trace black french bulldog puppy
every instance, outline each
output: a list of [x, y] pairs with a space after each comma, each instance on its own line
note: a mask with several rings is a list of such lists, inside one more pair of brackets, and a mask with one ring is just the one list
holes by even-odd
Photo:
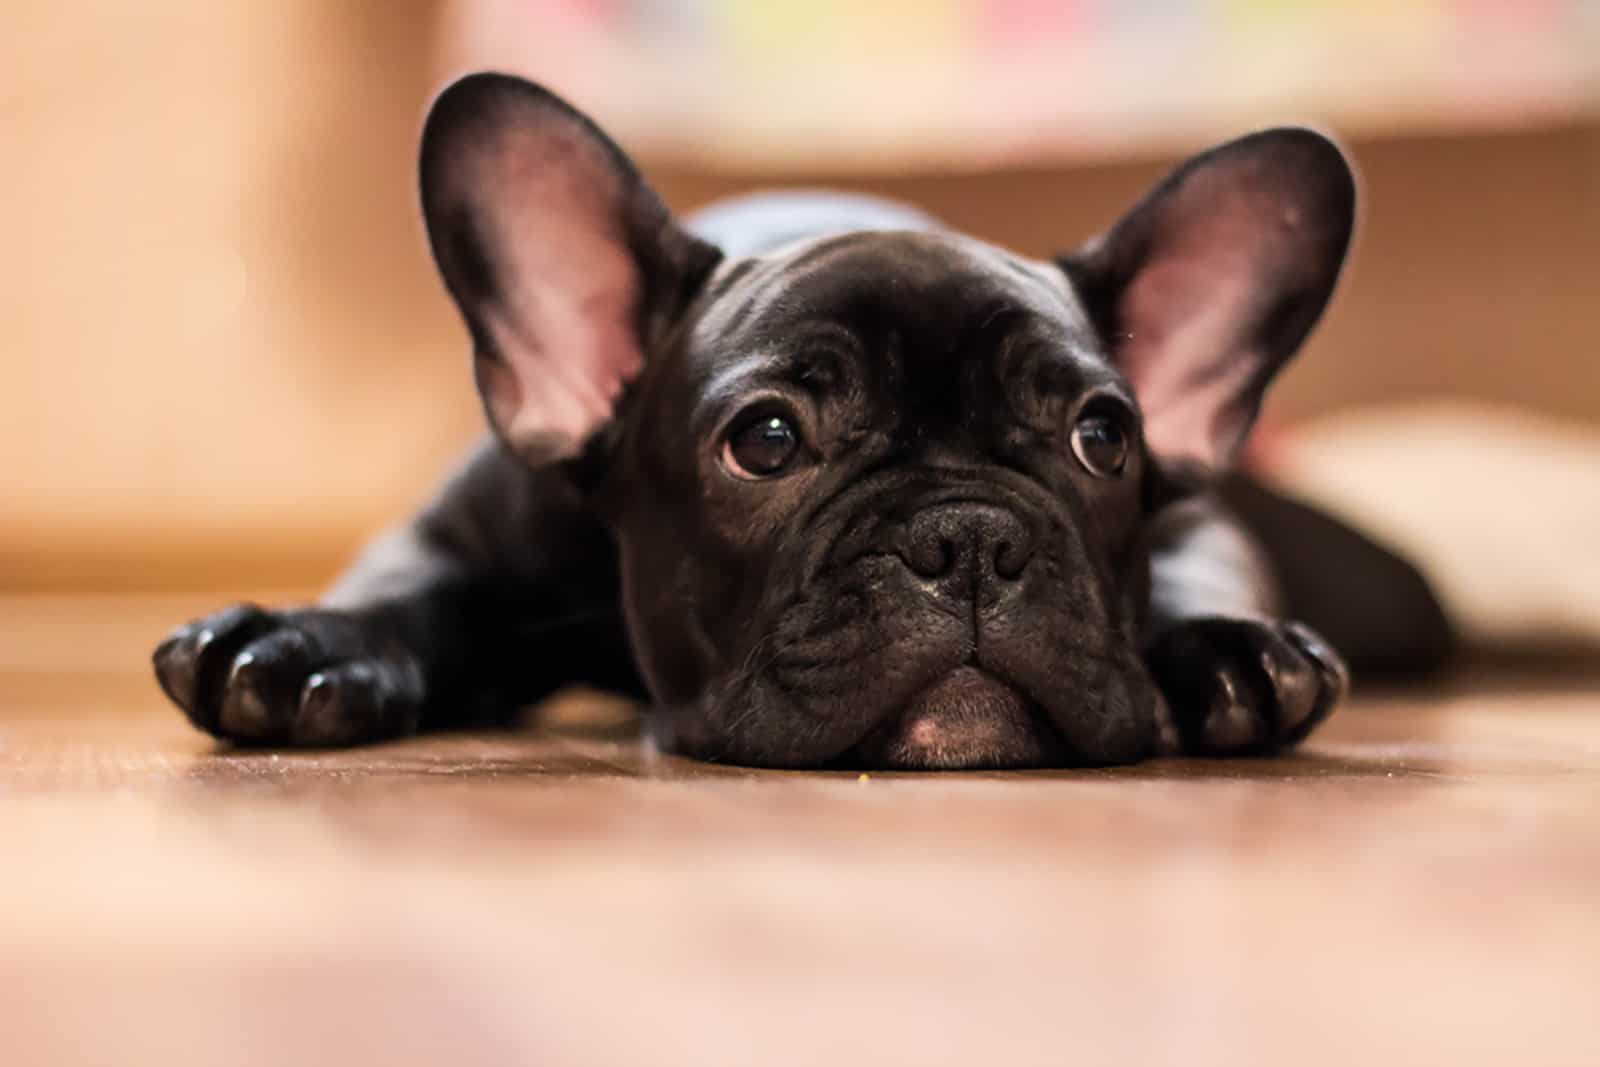
[[[565, 684], [584, 682], [647, 696], [662, 744], [693, 756], [759, 765], [936, 768], [1113, 764], [1165, 753], [1266, 754], [1303, 739], [1345, 694], [1347, 670], [1327, 640], [1287, 616], [1268, 550], [1223, 506], [1217, 486], [1252, 422], [1267, 384], [1304, 340], [1328, 302], [1349, 245], [1357, 198], [1350, 168], [1334, 144], [1307, 129], [1270, 129], [1215, 148], [1181, 165], [1103, 236], [1055, 262], [1031, 260], [951, 231], [911, 209], [867, 198], [783, 193], [734, 201], [680, 224], [619, 148], [585, 117], [544, 89], [512, 77], [482, 73], [457, 82], [436, 101], [421, 139], [421, 194], [433, 253], [473, 339], [475, 377], [494, 436], [413, 522], [379, 540], [315, 609], [279, 611], [240, 605], [182, 627], [155, 651], [159, 683], [197, 726], [231, 742], [319, 746], [368, 742], [433, 728], [496, 721]], [[1316, 535], [1426, 598], [1408, 568], [1329, 520], [1306, 513]], [[1384, 625], [1382, 605], [1348, 628]]]

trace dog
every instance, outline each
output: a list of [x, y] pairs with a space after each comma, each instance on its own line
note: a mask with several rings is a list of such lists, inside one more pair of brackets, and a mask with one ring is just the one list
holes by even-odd
[[1346, 695], [1349, 669], [1281, 579], [1331, 587], [1334, 625], [1381, 662], [1434, 662], [1449, 639], [1441, 610], [1414, 569], [1334, 520], [1228, 476], [1267, 387], [1319, 320], [1340, 275], [1355, 224], [1358, 188], [1342, 150], [1307, 128], [1268, 128], [1184, 161], [1101, 236], [1051, 262], [1024, 257], [953, 231], [912, 208], [868, 197], [789, 192], [746, 197], [676, 220], [621, 149], [587, 117], [542, 86], [490, 72], [456, 81], [435, 100], [420, 145], [420, 197], [433, 256], [471, 336], [475, 380], [492, 434], [417, 518], [378, 539], [314, 608], [279, 611], [241, 603], [177, 629], [153, 653], [158, 683], [197, 727], [238, 745], [338, 746], [500, 721], [566, 684], [594, 684], [648, 701], [650, 730], [665, 749], [709, 760], [784, 768], [993, 768], [1122, 764], [1158, 755], [1236, 756], [1275, 753], [1303, 739]]

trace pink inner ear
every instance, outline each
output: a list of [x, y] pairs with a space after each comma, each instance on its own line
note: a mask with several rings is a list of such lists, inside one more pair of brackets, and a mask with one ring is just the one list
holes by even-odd
[[1146, 440], [1157, 454], [1215, 466], [1225, 464], [1237, 442], [1238, 419], [1229, 417], [1258, 367], [1252, 352], [1240, 351], [1239, 323], [1248, 316], [1252, 295], [1249, 280], [1237, 274], [1223, 273], [1207, 279], [1208, 267], [1181, 261], [1150, 267], [1123, 298], [1129, 333], [1123, 343], [1121, 361], [1143, 409]]
[[1236, 188], [1219, 188], [1198, 174], [1178, 195], [1155, 238], [1156, 250], [1122, 295], [1119, 318], [1124, 330], [1117, 357], [1140, 399], [1146, 439], [1155, 453], [1216, 469], [1227, 464], [1241, 441], [1257, 403], [1256, 388], [1266, 355], [1252, 340], [1272, 291], [1284, 283], [1286, 235], [1299, 221], [1267, 198]]
[[541, 460], [571, 455], [608, 418], [623, 387], [643, 365], [635, 324], [639, 290], [638, 272], [621, 228], [623, 189], [603, 151], [573, 126], [543, 124], [534, 130], [508, 130], [474, 160], [480, 198], [489, 205], [483, 222], [494, 231], [484, 236], [493, 249], [499, 292], [480, 309], [482, 325], [502, 363], [481, 368], [488, 406], [503, 435], [519, 450], [539, 450]]

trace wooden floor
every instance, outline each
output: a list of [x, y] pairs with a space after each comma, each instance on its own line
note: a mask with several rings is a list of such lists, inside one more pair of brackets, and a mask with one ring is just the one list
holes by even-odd
[[146, 647], [169, 624], [215, 599], [85, 600], [0, 598], [0, 1061], [7, 1064], [671, 1064], [1600, 1063], [1600, 686], [1569, 676], [1484, 677], [1423, 693], [1363, 697], [1291, 759], [1221, 763], [1161, 762], [1111, 773], [870, 775], [756, 773], [699, 765], [644, 752], [615, 707], [570, 699], [549, 723], [512, 736], [453, 736], [336, 754], [238, 753], [215, 749], [163, 705], [145, 672]]

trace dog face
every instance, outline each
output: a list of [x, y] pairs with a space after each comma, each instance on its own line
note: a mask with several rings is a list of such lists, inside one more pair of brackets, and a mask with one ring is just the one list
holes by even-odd
[[1057, 262], [1034, 261], [948, 231], [873, 231], [806, 239], [754, 257], [728, 259], [678, 226], [614, 143], [547, 91], [505, 76], [477, 75], [455, 84], [436, 104], [423, 139], [422, 194], [435, 258], [474, 335], [476, 377], [494, 430], [532, 465], [566, 461], [587, 480], [618, 541], [630, 637], [672, 745], [697, 755], [779, 766], [1012, 766], [1130, 761], [1151, 751], [1166, 716], [1137, 652], [1148, 583], [1144, 522], [1153, 509], [1224, 467], [1247, 431], [1267, 382], [1308, 333], [1331, 293], [1351, 234], [1355, 188], [1339, 150], [1307, 130], [1273, 130], [1216, 148], [1179, 168], [1103, 237]]

